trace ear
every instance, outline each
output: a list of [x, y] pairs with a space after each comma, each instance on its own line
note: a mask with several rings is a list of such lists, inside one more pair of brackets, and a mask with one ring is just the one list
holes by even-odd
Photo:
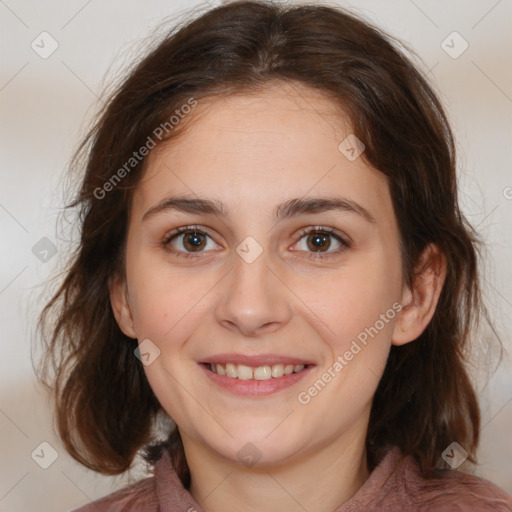
[[402, 293], [402, 309], [397, 317], [392, 338], [392, 345], [403, 345], [418, 338], [426, 328], [433, 316], [446, 278], [446, 258], [436, 244], [429, 244], [424, 250], [415, 269], [412, 291], [406, 284]]
[[109, 288], [111, 306], [118, 325], [122, 332], [129, 337], [136, 339], [137, 335], [134, 328], [132, 313], [129, 300], [125, 278], [117, 274], [110, 277], [108, 284]]

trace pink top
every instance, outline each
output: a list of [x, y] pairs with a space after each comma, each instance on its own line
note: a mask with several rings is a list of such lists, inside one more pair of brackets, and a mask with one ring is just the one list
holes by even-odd
[[[369, 478], [350, 500], [336, 508], [333, 512], [396, 512], [400, 511], [491, 512], [512, 512], [512, 497], [495, 485], [484, 479], [457, 471], [445, 470], [441, 479], [425, 479], [421, 474], [418, 465], [411, 456], [404, 457], [396, 446], [388, 452], [381, 462], [371, 473]], [[126, 487], [94, 502], [74, 510], [70, 512], [136, 512], [205, 512], [183, 486], [172, 466], [168, 452], [166, 450], [156, 464], [154, 475]]]

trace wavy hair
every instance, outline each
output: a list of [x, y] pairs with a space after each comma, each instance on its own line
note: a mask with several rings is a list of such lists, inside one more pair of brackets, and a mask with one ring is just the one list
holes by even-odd
[[[95, 471], [113, 475], [126, 471], [139, 451], [153, 464], [167, 448], [185, 487], [190, 477], [178, 428], [170, 428], [163, 443], [155, 438], [154, 427], [162, 408], [147, 381], [141, 362], [134, 355], [136, 341], [123, 334], [115, 321], [109, 298], [108, 280], [116, 273], [124, 275], [124, 253], [131, 197], [143, 175], [145, 159], [125, 165], [154, 131], [192, 98], [200, 102], [202, 98], [256, 91], [273, 82], [301, 83], [325, 94], [348, 115], [353, 133], [367, 146], [362, 158], [387, 177], [400, 234], [403, 275], [409, 287], [414, 283], [416, 264], [427, 244], [436, 243], [446, 257], [447, 275], [433, 319], [416, 341], [391, 348], [387, 365], [374, 396], [366, 440], [368, 467], [373, 470], [390, 444], [415, 458], [426, 476], [432, 475], [443, 450], [455, 440], [465, 448], [474, 463], [479, 436], [479, 406], [467, 369], [467, 352], [470, 334], [483, 314], [489, 320], [481, 295], [477, 266], [480, 238], [459, 210], [454, 141], [447, 117], [435, 92], [398, 42], [364, 20], [337, 7], [315, 5], [285, 6], [266, 1], [236, 1], [210, 10], [172, 29], [138, 61], [111, 95], [75, 154], [71, 167], [80, 173], [80, 189], [67, 208], [77, 208], [81, 238], [70, 258], [64, 278], [40, 314], [38, 326], [45, 351], [38, 368], [38, 378], [53, 394], [58, 432], [67, 450], [78, 462]], [[177, 137], [194, 119], [193, 113], [163, 137], [161, 142]], [[124, 167], [123, 179], [113, 183], [111, 178]]]

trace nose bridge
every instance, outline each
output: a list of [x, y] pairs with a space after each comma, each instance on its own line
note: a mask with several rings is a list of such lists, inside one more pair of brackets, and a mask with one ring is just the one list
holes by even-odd
[[236, 287], [234, 293], [244, 295], [244, 289], [258, 295], [267, 295], [268, 280], [270, 271], [269, 251], [262, 248], [260, 252], [253, 246], [248, 243], [238, 245], [237, 252], [233, 262], [234, 267], [233, 271], [232, 286]]
[[236, 253], [233, 254], [233, 269], [229, 278], [225, 283], [222, 298], [217, 308], [217, 316], [220, 323], [231, 328], [237, 328], [246, 335], [255, 334], [261, 329], [277, 328], [289, 319], [289, 308], [284, 288], [271, 269], [270, 253], [259, 244], [252, 237], [247, 237], [236, 249]]

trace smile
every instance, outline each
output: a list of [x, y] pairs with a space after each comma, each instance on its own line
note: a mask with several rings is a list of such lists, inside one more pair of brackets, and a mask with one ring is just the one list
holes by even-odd
[[210, 371], [232, 379], [249, 380], [266, 380], [279, 378], [294, 373], [298, 373], [304, 370], [309, 365], [299, 364], [295, 365], [291, 364], [284, 364], [264, 365], [252, 367], [241, 364], [228, 363], [224, 364], [214, 363], [206, 363]]
[[316, 365], [310, 361], [288, 356], [280, 356], [269, 354], [262, 354], [258, 356], [249, 356], [237, 354], [220, 354], [208, 357], [198, 364], [198, 365], [209, 382], [214, 384], [215, 389], [222, 390], [230, 394], [254, 398], [263, 398], [296, 385], [314, 371]]

